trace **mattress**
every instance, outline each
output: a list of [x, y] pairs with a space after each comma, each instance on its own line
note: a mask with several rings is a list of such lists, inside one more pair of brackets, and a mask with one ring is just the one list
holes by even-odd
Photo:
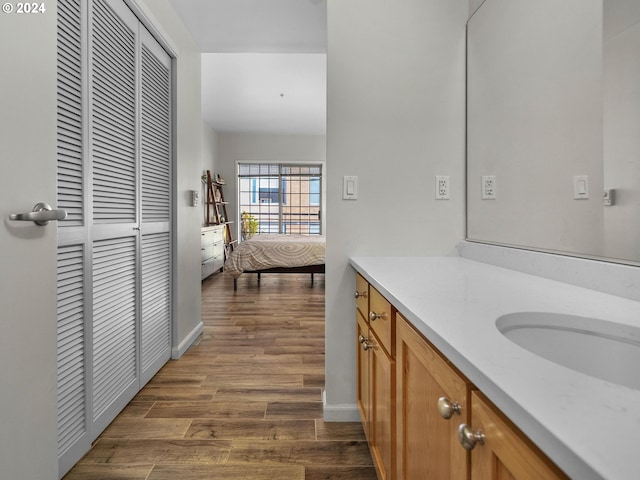
[[252, 236], [253, 237], [238, 244], [225, 262], [224, 271], [237, 279], [243, 272], [258, 271], [278, 267], [282, 268], [299, 267], [311, 265], [321, 265], [325, 263], [325, 236], [290, 235], [274, 234]]

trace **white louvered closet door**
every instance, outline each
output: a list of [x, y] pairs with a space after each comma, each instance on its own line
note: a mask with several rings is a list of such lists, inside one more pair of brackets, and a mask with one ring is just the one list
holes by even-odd
[[138, 97], [137, 92], [138, 20], [120, 0], [93, 0], [89, 19], [89, 155], [92, 222], [90, 226], [92, 269], [92, 359], [91, 382], [93, 431], [102, 431], [138, 391], [139, 381], [137, 363], [137, 253], [138, 249], [137, 164], [137, 137]]
[[121, 0], [59, 0], [58, 8], [58, 203], [70, 213], [58, 226], [58, 404], [59, 476], [63, 475], [90, 447], [91, 443], [170, 357], [171, 335], [171, 59]]
[[141, 383], [146, 383], [171, 356], [170, 256], [171, 252], [171, 237], [170, 233], [171, 207], [170, 199], [172, 163], [171, 126], [171, 59], [144, 27], [140, 26], [141, 39], [140, 66], [141, 117], [140, 130], [141, 206], [140, 210], [141, 248]]
[[57, 397], [59, 476], [67, 471], [91, 446], [90, 393], [91, 388], [89, 384], [91, 363], [90, 357], [91, 311], [89, 304], [91, 290], [88, 241], [89, 210], [86, 199], [87, 183], [86, 147], [87, 141], [86, 84], [87, 72], [85, 59], [86, 45], [86, 3], [79, 0], [59, 0], [58, 5], [57, 158], [57, 183], [59, 208], [67, 210], [69, 216], [63, 221], [58, 222], [57, 287]]

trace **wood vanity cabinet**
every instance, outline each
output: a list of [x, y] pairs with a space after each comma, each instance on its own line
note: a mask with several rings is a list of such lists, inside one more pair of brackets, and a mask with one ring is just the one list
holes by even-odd
[[481, 434], [483, 438], [483, 444], [478, 444], [471, 450], [471, 480], [565, 480], [569, 478], [554, 464], [524, 435], [479, 391], [473, 391], [471, 400], [472, 408], [472, 415], [470, 427], [472, 434]]
[[[357, 401], [379, 480], [540, 480], [567, 480], [567, 476], [467, 379], [372, 286], [358, 273], [356, 282], [357, 368]], [[462, 427], [467, 434], [467, 449], [463, 447], [459, 432]]]
[[[358, 345], [357, 361], [358, 365], [357, 400], [370, 449], [379, 480], [390, 480], [394, 478], [395, 464], [395, 364], [393, 357], [395, 346], [393, 342], [395, 336], [394, 319], [391, 305], [374, 287], [370, 286], [360, 277], [356, 282], [356, 318]], [[361, 298], [366, 290], [368, 313], [363, 312], [364, 303]]]
[[369, 441], [370, 422], [369, 415], [370, 410], [369, 361], [369, 356], [368, 349], [364, 348], [364, 342], [369, 338], [369, 325], [367, 320], [369, 304], [369, 286], [367, 281], [360, 275], [356, 273], [356, 289], [355, 293], [356, 303], [356, 331], [357, 345], [356, 349], [357, 355], [357, 403], [360, 413], [365, 435]]
[[397, 313], [396, 360], [397, 449], [397, 479], [433, 479], [468, 480], [470, 455], [459, 443], [457, 433], [458, 426], [471, 420], [469, 405], [471, 384], [449, 364], [401, 315]]
[[356, 331], [358, 342], [356, 350], [357, 354], [357, 403], [363, 425], [364, 432], [367, 439], [370, 443], [370, 407], [369, 354], [368, 348], [365, 348], [364, 342], [369, 340], [369, 327], [361, 313], [357, 310], [356, 315]]

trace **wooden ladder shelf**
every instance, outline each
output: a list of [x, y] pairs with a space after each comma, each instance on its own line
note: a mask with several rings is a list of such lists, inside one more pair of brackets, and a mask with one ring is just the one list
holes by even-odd
[[213, 180], [210, 170], [206, 170], [206, 183], [207, 187], [206, 196], [206, 225], [224, 225], [225, 258], [227, 258], [233, 250], [235, 242], [233, 238], [231, 227], [231, 222], [229, 222], [227, 208], [228, 202], [224, 201], [223, 184]]

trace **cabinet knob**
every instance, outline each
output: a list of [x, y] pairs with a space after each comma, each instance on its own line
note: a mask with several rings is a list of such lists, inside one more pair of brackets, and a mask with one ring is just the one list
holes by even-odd
[[386, 317], [386, 313], [385, 312], [381, 313], [377, 313], [373, 311], [370, 311], [369, 316], [370, 321], [374, 321], [380, 318], [384, 318]]
[[354, 296], [356, 299], [361, 297], [363, 298], [367, 298], [367, 292], [365, 291], [361, 292], [355, 291]]
[[368, 351], [366, 350], [372, 349], [376, 346], [374, 345], [376, 344], [369, 342], [369, 340], [365, 338], [360, 342], [362, 346], [363, 350]]
[[358, 339], [360, 344], [363, 344], [366, 340], [366, 339], [363, 335], [359, 335]]
[[477, 444], [484, 445], [485, 436], [481, 430], [478, 430], [474, 432], [472, 431], [471, 427], [466, 424], [461, 424], [458, 428], [458, 439], [463, 448], [469, 451], [473, 450], [473, 449]]
[[452, 402], [446, 397], [439, 397], [437, 404], [438, 412], [443, 419], [448, 419], [452, 418], [454, 414], [457, 415], [461, 415], [461, 405], [457, 402]]

